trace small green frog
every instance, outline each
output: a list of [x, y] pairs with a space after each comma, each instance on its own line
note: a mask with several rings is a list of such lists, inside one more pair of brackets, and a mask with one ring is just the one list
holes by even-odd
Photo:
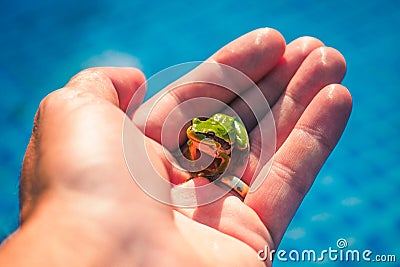
[[215, 158], [212, 164], [202, 172], [194, 173], [195, 176], [205, 176], [210, 179], [213, 180], [217, 179], [227, 168], [231, 160], [231, 153], [234, 148], [235, 150], [234, 154], [239, 156], [240, 160], [235, 162], [235, 164], [243, 160], [248, 154], [249, 146], [249, 141], [246, 129], [245, 127], [239, 118], [229, 116], [221, 113], [218, 113], [205, 120], [194, 118], [191, 125], [186, 132], [188, 139], [189, 156], [191, 160], [195, 160], [197, 156], [197, 152], [200, 151]]

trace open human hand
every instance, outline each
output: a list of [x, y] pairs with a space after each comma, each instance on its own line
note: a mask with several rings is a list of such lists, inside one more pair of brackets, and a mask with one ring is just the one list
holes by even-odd
[[[272, 165], [267, 177], [257, 177], [265, 180], [257, 190], [247, 195], [243, 201], [231, 193], [208, 205], [177, 210], [188, 218], [201, 223], [239, 240], [250, 246], [256, 251], [267, 245], [269, 249], [276, 249], [279, 244], [286, 229], [302, 200], [310, 188], [319, 170], [335, 146], [346, 124], [351, 111], [351, 97], [346, 88], [339, 84], [344, 76], [346, 68], [344, 57], [336, 50], [325, 46], [319, 40], [309, 37], [302, 37], [285, 46], [282, 36], [276, 31], [269, 29], [259, 29], [243, 36], [224, 47], [211, 57], [208, 61], [230, 66], [246, 74], [258, 87], [242, 88], [242, 94], [247, 94], [247, 99], [258, 96], [254, 91], [260, 89], [270, 105], [276, 128], [276, 145]], [[258, 175], [266, 175], [261, 170], [264, 165], [269, 164], [270, 157], [261, 157], [261, 150], [270, 150], [268, 141], [262, 142], [260, 134], [271, 120], [271, 114], [262, 113], [265, 109], [254, 107], [252, 111], [242, 99], [230, 90], [215, 85], [202, 85], [201, 89], [196, 85], [188, 85], [175, 88], [164, 95], [160, 105], [153, 107], [152, 113], [148, 116], [135, 115], [134, 120], [146, 133], [149, 137], [161, 143], [162, 128], [170, 112], [177, 106], [191, 99], [204, 97], [217, 99], [227, 104], [239, 115], [246, 125], [249, 133], [251, 148], [249, 161], [242, 177], [243, 181], [250, 185]], [[187, 181], [177, 173], [169, 178], [175, 183], [182, 183], [199, 186], [209, 183], [204, 177]], [[200, 238], [189, 238], [195, 247], [203, 233], [202, 229], [197, 232], [190, 227], [182, 226], [182, 232], [192, 236], [197, 233]], [[210, 105], [206, 105], [210, 115], [222, 111]], [[252, 114], [255, 110], [262, 119], [258, 122]], [[217, 185], [206, 190], [222, 190]], [[204, 108], [191, 105], [191, 109]]]
[[[247, 114], [246, 108], [238, 97], [222, 89], [194, 90], [187, 86], [167, 94], [157, 111], [144, 122], [138, 108], [133, 122], [126, 122], [126, 110], [132, 96], [144, 81], [143, 75], [135, 69], [106, 68], [90, 69], [79, 73], [63, 88], [52, 93], [43, 100], [36, 117], [32, 137], [28, 146], [21, 175], [21, 227], [10, 240], [4, 243], [0, 252], [0, 263], [6, 261], [10, 252], [29, 256], [16, 259], [12, 263], [34, 263], [41, 264], [85, 266], [92, 264], [108, 266], [152, 266], [159, 264], [174, 266], [225, 266], [255, 266], [265, 264], [257, 259], [257, 251], [266, 245], [271, 249], [276, 249], [289, 223], [325, 160], [336, 144], [345, 126], [351, 110], [351, 98], [348, 90], [339, 84], [345, 74], [345, 62], [339, 52], [310, 37], [299, 38], [286, 46], [282, 36], [273, 29], [259, 29], [243, 36], [224, 47], [210, 58], [211, 61], [231, 66], [243, 72], [257, 84], [270, 104], [276, 127], [276, 150], [270, 172], [259, 188], [242, 200], [230, 193], [208, 205], [187, 209], [174, 208], [158, 202], [144, 193], [133, 180], [125, 162], [122, 132], [129, 135], [129, 147], [139, 146], [145, 129], [149, 146], [148, 152], [154, 166], [162, 176], [178, 183], [182, 177], [161, 153], [161, 130], [163, 120], [175, 106], [188, 99], [201, 96], [213, 97], [231, 105], [238, 114]], [[261, 145], [258, 134], [263, 126], [262, 120], [258, 125], [252, 116], [242, 118], [249, 132], [251, 147], [249, 162], [242, 178], [247, 184], [258, 171], [257, 164], [266, 164], [266, 159], [260, 158]], [[198, 178], [185, 182], [197, 185], [208, 183], [207, 179]], [[161, 193], [167, 195], [171, 194], [166, 187]], [[140, 96], [136, 103], [129, 104], [140, 106]], [[211, 190], [223, 190], [216, 186]], [[44, 258], [39, 255], [52, 255]]]

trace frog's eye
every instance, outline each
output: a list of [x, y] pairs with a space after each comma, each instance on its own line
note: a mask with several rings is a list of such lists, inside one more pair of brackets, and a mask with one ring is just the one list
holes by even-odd
[[214, 137], [215, 135], [215, 133], [211, 131], [207, 132], [206, 136], [209, 137]]

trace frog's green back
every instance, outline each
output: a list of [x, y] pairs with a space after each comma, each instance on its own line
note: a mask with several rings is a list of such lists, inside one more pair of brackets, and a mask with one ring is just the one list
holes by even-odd
[[209, 132], [213, 132], [216, 136], [224, 139], [229, 142], [236, 142], [240, 149], [244, 149], [248, 147], [248, 137], [247, 132], [245, 127], [239, 118], [234, 117], [224, 114], [220, 113], [216, 113], [208, 119], [204, 121], [197, 118], [194, 118], [192, 122], [192, 129], [196, 132], [205, 134]]
[[235, 119], [234, 124], [236, 136], [236, 142], [239, 147], [243, 149], [247, 148], [249, 145], [249, 143], [247, 131], [245, 127], [241, 121]]
[[226, 133], [231, 132], [233, 129], [233, 124], [235, 119], [233, 117], [220, 113], [216, 113], [209, 119], [212, 119], [217, 122], [221, 124], [224, 129], [225, 129]]

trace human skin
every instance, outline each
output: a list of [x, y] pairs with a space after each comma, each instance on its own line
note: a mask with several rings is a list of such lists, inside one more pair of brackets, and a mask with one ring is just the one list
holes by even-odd
[[[327, 47], [319, 40], [309, 37], [299, 38], [287, 45], [280, 33], [271, 29], [258, 29], [238, 38], [215, 53], [209, 60], [231, 66], [243, 72], [256, 83], [270, 103], [276, 126], [277, 144], [271, 170], [259, 189], [242, 200], [230, 193], [209, 205], [188, 209], [178, 209], [158, 202], [144, 193], [134, 181], [126, 165], [121, 137], [123, 131], [129, 131], [131, 146], [139, 145], [144, 124], [139, 115], [135, 120], [126, 122], [126, 110], [131, 97], [145, 80], [140, 70], [129, 68], [98, 68], [85, 70], [71, 79], [65, 87], [49, 94], [41, 103], [35, 118], [33, 132], [23, 162], [20, 187], [21, 209], [21, 226], [0, 246], [0, 266], [256, 266], [272, 265], [270, 261], [262, 262], [258, 260], [257, 251], [267, 246], [272, 249], [277, 248], [288, 225], [323, 164], [341, 136], [351, 111], [351, 96], [347, 89], [340, 84], [346, 69], [344, 58], [337, 50]], [[185, 87], [168, 95], [153, 117], [148, 118], [146, 126], [149, 153], [154, 165], [163, 177], [175, 182], [183, 178], [172, 167], [161, 152], [160, 137], [161, 122], [173, 107], [188, 99], [205, 95], [229, 103], [239, 114], [246, 111], [239, 99], [222, 89], [199, 91]], [[245, 122], [249, 132], [251, 147], [249, 163], [242, 179], [247, 182], [256, 171], [255, 166], [260, 160], [261, 144], [256, 122], [250, 118]], [[209, 183], [203, 177], [186, 182], [195, 185]], [[222, 190], [216, 186], [210, 190]], [[124, 120], [128, 125], [123, 129]]]

